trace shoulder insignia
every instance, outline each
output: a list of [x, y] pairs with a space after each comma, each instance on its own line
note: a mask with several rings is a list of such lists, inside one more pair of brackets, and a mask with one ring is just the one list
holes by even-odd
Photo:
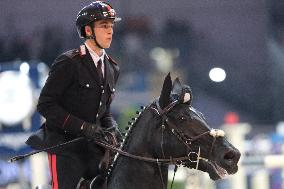
[[85, 45], [81, 45], [80, 48], [80, 56], [82, 56], [86, 55], [86, 49]]
[[68, 51], [67, 51], [59, 55], [54, 61], [54, 63], [56, 63], [64, 61], [69, 59], [73, 59], [75, 57], [79, 55], [79, 50], [77, 49], [73, 49]]
[[70, 50], [62, 54], [64, 56], [70, 58], [72, 58], [79, 54], [79, 53], [78, 49], [72, 49], [74, 50]]

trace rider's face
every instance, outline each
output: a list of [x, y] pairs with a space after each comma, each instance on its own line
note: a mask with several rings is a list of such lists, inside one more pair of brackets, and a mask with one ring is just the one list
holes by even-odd
[[104, 48], [109, 48], [110, 46], [112, 41], [113, 29], [114, 24], [113, 19], [109, 19], [105, 20], [100, 20], [94, 23], [94, 30], [97, 42]]

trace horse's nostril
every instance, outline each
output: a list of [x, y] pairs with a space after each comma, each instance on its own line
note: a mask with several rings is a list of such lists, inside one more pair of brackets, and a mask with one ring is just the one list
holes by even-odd
[[232, 160], [236, 159], [237, 154], [233, 151], [231, 151], [227, 152], [224, 156], [224, 159], [227, 160]]

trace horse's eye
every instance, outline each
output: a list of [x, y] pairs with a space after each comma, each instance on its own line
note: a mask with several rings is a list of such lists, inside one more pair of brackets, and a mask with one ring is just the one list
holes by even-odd
[[181, 121], [185, 121], [187, 119], [183, 116], [181, 116], [180, 119]]

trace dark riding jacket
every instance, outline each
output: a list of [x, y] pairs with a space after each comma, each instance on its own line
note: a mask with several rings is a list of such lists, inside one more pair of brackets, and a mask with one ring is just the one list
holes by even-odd
[[[99, 78], [96, 67], [91, 56], [86, 47], [83, 45], [78, 49], [74, 49], [64, 53], [57, 58], [56, 59], [51, 67], [48, 78], [41, 92], [37, 107], [38, 112], [47, 120], [40, 130], [29, 138], [26, 143], [36, 149], [41, 149], [59, 144], [73, 139], [77, 137], [81, 136], [81, 128], [83, 124], [91, 124], [95, 123], [100, 125], [105, 128], [116, 127], [117, 125], [110, 112], [110, 105], [114, 96], [115, 87], [119, 74], [119, 67], [115, 61], [110, 57], [107, 54], [104, 59], [105, 68], [104, 75], [104, 84], [99, 83]], [[57, 153], [60, 151], [56, 150], [51, 153]], [[84, 147], [77, 144], [77, 148]], [[70, 151], [74, 150], [71, 144]]]

